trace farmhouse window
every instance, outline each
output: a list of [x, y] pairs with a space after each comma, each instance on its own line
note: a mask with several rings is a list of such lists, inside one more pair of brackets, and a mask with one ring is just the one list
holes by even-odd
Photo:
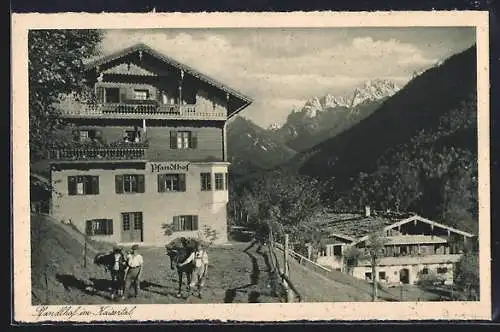
[[170, 131], [170, 149], [197, 149], [197, 137], [196, 132], [190, 131]]
[[97, 235], [112, 235], [113, 233], [113, 220], [111, 219], [95, 219], [91, 220], [87, 220], [86, 223], [86, 234], [90, 236]]
[[138, 174], [131, 175], [115, 175], [115, 185], [116, 193], [120, 194], [123, 193], [145, 193], [145, 182], [144, 175]]
[[94, 195], [99, 194], [99, 176], [68, 176], [68, 195]]
[[440, 274], [444, 274], [448, 272], [448, 271], [447, 267], [438, 267], [437, 269], [437, 273]]
[[120, 89], [118, 88], [105, 88], [104, 93], [105, 103], [120, 103]]
[[147, 90], [138, 89], [134, 90], [134, 99], [137, 100], [145, 100], [149, 99], [149, 91]]
[[198, 230], [198, 216], [196, 215], [181, 215], [179, 216], [175, 216], [173, 217], [173, 221], [174, 231], [194, 231]]
[[426, 267], [424, 268], [423, 268], [421, 273], [424, 275], [427, 275], [429, 273], [429, 269]]
[[186, 192], [186, 174], [158, 174], [158, 192]]
[[212, 189], [211, 177], [211, 173], [202, 173], [200, 174], [201, 184], [201, 190], [204, 191], [211, 191]]

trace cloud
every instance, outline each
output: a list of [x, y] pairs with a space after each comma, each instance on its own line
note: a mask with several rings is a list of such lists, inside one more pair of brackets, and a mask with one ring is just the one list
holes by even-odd
[[335, 33], [328, 29], [292, 32], [278, 29], [258, 30], [187, 30], [111, 30], [107, 32], [103, 45], [103, 52], [109, 53], [141, 42], [226, 84], [245, 93], [254, 99], [255, 103], [243, 112], [260, 124], [283, 120], [293, 107], [300, 107], [307, 99], [328, 93], [342, 95], [351, 91], [355, 87], [370, 79], [394, 77], [398, 83], [405, 82], [415, 70], [420, 70], [433, 64], [439, 59], [429, 56], [417, 46], [394, 39], [375, 39], [371, 36], [360, 35], [347, 38], [341, 33]]

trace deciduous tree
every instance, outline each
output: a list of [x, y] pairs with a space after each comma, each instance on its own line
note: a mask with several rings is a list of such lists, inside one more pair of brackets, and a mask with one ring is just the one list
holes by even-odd
[[61, 120], [58, 116], [58, 110], [55, 106], [63, 95], [74, 94], [78, 98], [84, 98], [86, 90], [83, 61], [98, 54], [98, 47], [103, 35], [98, 30], [30, 30], [28, 36], [28, 44], [29, 96], [29, 117], [30, 151], [31, 163], [45, 158], [48, 150], [52, 143], [60, 139], [54, 135], [62, 124]]

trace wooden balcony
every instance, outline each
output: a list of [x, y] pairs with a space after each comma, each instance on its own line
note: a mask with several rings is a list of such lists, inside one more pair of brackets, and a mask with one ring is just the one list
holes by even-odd
[[70, 147], [55, 148], [50, 151], [49, 158], [52, 162], [79, 162], [86, 161], [99, 162], [122, 161], [146, 161], [146, 155], [147, 147], [145, 144], [125, 143], [123, 145], [117, 146], [92, 146]]
[[196, 105], [161, 105], [150, 103], [117, 103], [115, 104], [100, 104], [74, 105], [70, 108], [61, 110], [61, 116], [67, 118], [91, 118], [114, 119], [149, 119], [172, 120], [227, 120], [226, 112], [202, 112], [197, 109]]

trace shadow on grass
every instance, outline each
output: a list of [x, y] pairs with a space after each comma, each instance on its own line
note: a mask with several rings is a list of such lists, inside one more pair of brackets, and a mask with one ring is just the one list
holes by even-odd
[[86, 294], [94, 296], [99, 296], [103, 298], [110, 299], [110, 291], [111, 281], [103, 279], [89, 279], [93, 284], [92, 286], [79, 279], [72, 275], [66, 274], [57, 274], [55, 279], [62, 284], [66, 291], [71, 291], [72, 289], [76, 289]]
[[[257, 243], [256, 241], [253, 241], [248, 247], [243, 250], [244, 253], [248, 255], [251, 260], [252, 264], [252, 270], [250, 276], [250, 283], [239, 287], [231, 288], [226, 290], [224, 299], [224, 303], [232, 303], [234, 300], [238, 292], [240, 292], [247, 288], [258, 284], [260, 277], [260, 269], [258, 263], [257, 257], [249, 252], [250, 249], [254, 247]], [[249, 303], [257, 303], [249, 301], [256, 301], [261, 294], [258, 292], [253, 291], [249, 293], [248, 298]]]

